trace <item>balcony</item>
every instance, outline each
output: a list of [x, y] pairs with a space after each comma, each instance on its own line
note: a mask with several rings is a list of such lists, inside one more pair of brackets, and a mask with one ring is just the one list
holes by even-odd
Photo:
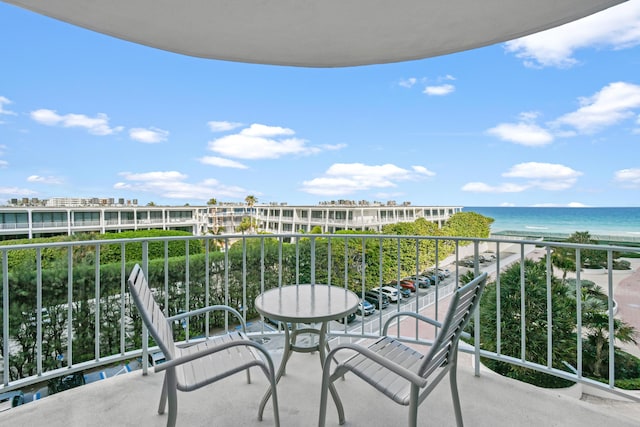
[[[486, 271], [495, 279], [498, 272], [531, 259], [550, 259], [555, 252], [569, 251], [578, 265], [599, 251], [606, 261], [607, 269], [564, 271], [580, 285], [594, 279], [605, 287], [610, 317], [623, 315], [626, 322], [639, 322], [627, 308], [640, 305], [640, 295], [625, 295], [624, 280], [637, 279], [638, 260], [633, 263], [634, 270], [613, 270], [618, 253], [640, 253], [640, 248], [573, 244], [511, 239], [360, 235], [284, 235], [175, 237], [0, 246], [2, 291], [2, 354], [18, 355], [26, 342], [13, 335], [20, 331], [31, 330], [34, 361], [17, 367], [15, 358], [0, 359], [0, 393], [17, 390], [34, 391], [60, 375], [97, 372], [119, 363], [139, 359], [144, 361], [153, 343], [140, 340], [141, 326], [129, 302], [125, 279], [133, 261], [147, 267], [158, 299], [170, 315], [198, 306], [222, 302], [241, 309], [252, 326], [251, 335], [265, 342], [278, 364], [283, 336], [259, 320], [253, 307], [255, 293], [273, 286], [313, 282], [347, 286], [358, 293], [380, 284], [370, 279], [374, 276], [382, 280], [382, 265], [395, 265], [397, 278], [411, 275], [401, 269], [400, 251], [413, 253], [418, 264], [434, 262], [430, 267], [450, 269], [450, 277], [436, 278], [436, 285], [419, 291], [405, 301], [345, 326], [334, 322], [329, 329], [333, 342], [341, 340], [361, 341], [376, 337], [388, 313], [402, 310], [423, 312], [437, 319], [443, 315], [448, 296], [467, 273]], [[464, 417], [468, 425], [506, 426], [521, 425], [596, 425], [614, 422], [621, 426], [636, 425], [640, 415], [640, 392], [622, 390], [614, 386], [615, 375], [609, 375], [609, 383], [583, 377], [583, 352], [579, 342], [576, 366], [560, 370], [549, 356], [544, 362], [531, 360], [529, 352], [510, 354], [499, 349], [506, 337], [498, 331], [498, 350], [485, 348], [478, 337], [462, 346], [458, 376]], [[49, 396], [0, 413], [2, 425], [86, 425], [165, 425], [166, 417], [155, 414], [163, 377], [144, 368]], [[257, 372], [249, 386], [240, 374], [196, 392], [179, 394], [179, 424], [184, 425], [273, 425], [269, 404], [263, 422], [257, 421], [257, 405], [267, 383]], [[321, 369], [317, 354], [294, 354], [279, 387], [282, 425], [308, 426], [317, 424]], [[403, 425], [406, 421], [406, 409], [392, 403], [351, 375], [337, 385], [345, 404], [347, 425]], [[569, 388], [544, 389], [497, 375], [476, 361], [481, 357], [539, 371], [577, 383]], [[431, 425], [453, 425], [453, 412], [446, 380], [420, 409], [420, 418]], [[203, 338], [195, 323], [176, 326], [174, 332], [186, 341]], [[553, 313], [540, 313], [540, 318], [526, 317], [524, 306], [515, 316], [526, 324], [543, 324]], [[30, 272], [18, 272], [13, 258], [16, 251], [35, 266]], [[220, 325], [207, 318], [204, 336], [235, 326], [223, 321]], [[51, 325], [59, 324], [56, 353], [52, 349]], [[18, 303], [31, 317], [8, 315]], [[639, 346], [614, 342], [632, 354], [640, 354]], [[336, 412], [330, 400], [327, 420], [337, 426]], [[586, 333], [586, 325], [576, 318], [577, 337]], [[550, 267], [546, 271], [548, 281], [563, 273]], [[177, 248], [184, 250], [182, 255], [172, 259], [166, 255]], [[606, 372], [615, 373], [615, 358], [611, 358]], [[525, 342], [528, 329], [523, 327], [518, 339]], [[549, 343], [553, 343], [557, 333], [549, 327]], [[528, 284], [523, 273], [521, 283], [522, 292]], [[81, 308], [87, 312], [81, 322], [78, 318]], [[408, 336], [428, 343], [428, 337]], [[81, 346], [88, 335], [91, 346]], [[605, 351], [614, 352], [613, 342]], [[194, 252], [192, 244], [203, 248]], [[25, 289], [33, 296], [25, 299]]]
[[[506, 379], [483, 369], [479, 378], [473, 375], [470, 356], [466, 355], [459, 360], [458, 379], [464, 419], [468, 426], [513, 427], [535, 427], [547, 425], [572, 426], [615, 425], [619, 427], [636, 427], [640, 411], [638, 404], [598, 398], [579, 399], [579, 390], [562, 391], [542, 389], [520, 382]], [[86, 425], [99, 426], [166, 426], [166, 415], [157, 415], [157, 405], [162, 384], [163, 374], [154, 374], [151, 369], [147, 376], [135, 371], [73, 389], [0, 413], [0, 424], [8, 426], [45, 425], [49, 427], [61, 427]], [[269, 402], [262, 422], [257, 420], [258, 403], [267, 387], [265, 377], [256, 371], [249, 386], [244, 375], [237, 375], [195, 392], [178, 394], [178, 426], [249, 426], [262, 427], [273, 426], [273, 415]], [[281, 426], [317, 426], [321, 368], [316, 354], [294, 354], [287, 367], [287, 373], [278, 384]], [[344, 402], [347, 426], [400, 426], [406, 424], [407, 416], [406, 408], [393, 403], [356, 377], [347, 375], [344, 381], [335, 383]], [[455, 422], [447, 380], [440, 385], [420, 408], [419, 418], [421, 425], [454, 426]], [[333, 402], [328, 400], [327, 426], [338, 426], [337, 416]]]

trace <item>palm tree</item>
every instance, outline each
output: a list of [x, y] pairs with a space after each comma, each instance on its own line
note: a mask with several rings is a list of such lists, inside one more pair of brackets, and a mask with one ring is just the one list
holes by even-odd
[[210, 230], [211, 235], [212, 234], [219, 234], [219, 228], [218, 219], [216, 213], [217, 198], [211, 198], [207, 203], [208, 206], [210, 206], [209, 210], [209, 214], [213, 219], [213, 226]]
[[[562, 281], [566, 282], [567, 272], [571, 271], [574, 272], [577, 270], [576, 261], [576, 250], [572, 248], [564, 248], [560, 247], [555, 249], [552, 255], [552, 265], [563, 270]], [[580, 268], [587, 266], [592, 267], [603, 266], [606, 262], [606, 252], [589, 249], [582, 249], [580, 252]], [[566, 241], [570, 243], [589, 244], [596, 244], [597, 242], [592, 239], [589, 232], [574, 232]]]
[[[584, 280], [580, 282], [581, 288], [583, 326], [586, 330], [586, 337], [584, 341], [585, 369], [590, 371], [595, 378], [604, 378], [603, 369], [608, 358], [609, 330], [608, 297], [601, 287], [590, 281]], [[635, 328], [620, 319], [614, 318], [613, 329], [614, 339], [622, 343], [632, 343], [637, 344]], [[568, 290], [568, 296], [575, 300], [576, 290], [576, 279], [570, 279], [567, 284]]]
[[249, 207], [249, 213], [250, 217], [249, 222], [249, 230], [252, 230], [256, 224], [256, 222], [253, 217], [253, 208], [256, 203], [257, 203], [258, 199], [253, 195], [250, 195], [246, 196], [245, 201]]

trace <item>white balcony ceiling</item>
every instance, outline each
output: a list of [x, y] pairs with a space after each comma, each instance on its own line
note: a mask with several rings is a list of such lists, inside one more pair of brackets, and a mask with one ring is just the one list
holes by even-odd
[[396, 62], [437, 56], [503, 42], [564, 24], [621, 3], [626, 0], [224, 0], [46, 0], [2, 0], [50, 17], [129, 41], [190, 56], [242, 62], [312, 67], [337, 67]]

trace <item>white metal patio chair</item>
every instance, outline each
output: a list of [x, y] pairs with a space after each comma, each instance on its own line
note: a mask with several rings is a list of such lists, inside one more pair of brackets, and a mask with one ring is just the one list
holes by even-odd
[[[445, 318], [442, 323], [413, 312], [399, 312], [392, 316], [385, 322], [382, 337], [367, 347], [349, 343], [336, 346], [328, 355], [323, 367], [319, 423], [320, 427], [325, 427], [328, 386], [348, 372], [353, 373], [399, 404], [409, 406], [409, 427], [417, 426], [417, 415], [419, 406], [448, 372], [450, 380], [452, 397], [457, 425], [461, 427], [463, 422], [457, 386], [456, 373], [458, 346], [459, 339], [478, 304], [487, 279], [487, 274], [483, 273], [467, 284], [457, 289], [453, 295]], [[387, 336], [388, 325], [404, 316], [410, 316], [440, 328], [430, 349], [426, 354], [422, 354], [395, 338]], [[348, 360], [337, 364], [332, 374], [330, 369], [337, 353], [344, 350], [356, 351]], [[345, 422], [343, 406], [336, 391], [334, 396], [340, 424]]]
[[[152, 336], [164, 354], [166, 361], [154, 367], [156, 372], [166, 371], [158, 410], [158, 414], [163, 414], [167, 400], [169, 404], [167, 426], [172, 427], [176, 425], [177, 411], [177, 391], [192, 391], [239, 372], [246, 370], [248, 383], [250, 380], [249, 368], [259, 366], [268, 378], [271, 391], [275, 425], [279, 427], [279, 413], [277, 399], [274, 364], [267, 350], [259, 344], [247, 338], [245, 322], [239, 312], [230, 307], [222, 305], [211, 306], [167, 318], [155, 301], [141, 267], [136, 264], [129, 277], [128, 283], [132, 296], [144, 322]], [[242, 330], [214, 336], [185, 347], [177, 346], [174, 341], [171, 325], [173, 321], [196, 315], [200, 315], [215, 310], [225, 310], [235, 315], [242, 323]]]

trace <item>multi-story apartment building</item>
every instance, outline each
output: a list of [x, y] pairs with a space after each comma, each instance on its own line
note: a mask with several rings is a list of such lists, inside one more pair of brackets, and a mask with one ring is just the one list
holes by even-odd
[[191, 232], [195, 235], [207, 233], [208, 215], [208, 207], [172, 206], [114, 206], [103, 206], [52, 207], [38, 206], [0, 207], [0, 240], [23, 238], [45, 237], [64, 234], [69, 235], [86, 232], [106, 233], [148, 229], [181, 230]]
[[83, 205], [61, 206], [57, 202], [55, 206], [0, 206], [0, 240], [41, 237], [65, 234], [69, 235], [84, 232], [94, 232], [101, 233], [148, 229], [183, 230], [198, 235], [209, 233], [220, 234], [236, 233], [244, 218], [251, 218], [256, 230], [275, 233], [309, 232], [317, 226], [325, 233], [332, 233], [341, 230], [371, 230], [380, 231], [383, 225], [401, 222], [410, 222], [422, 217], [441, 226], [448, 219], [463, 208], [455, 206], [419, 206], [387, 204], [326, 204], [305, 206], [281, 204], [259, 204], [252, 206], [245, 204], [221, 204], [205, 206], [145, 206], [114, 204], [105, 206], [100, 203], [89, 206]]
[[256, 215], [260, 228], [267, 231], [279, 233], [296, 232], [309, 232], [315, 227], [319, 227], [325, 233], [331, 233], [342, 230], [369, 230], [380, 231], [384, 225], [402, 222], [412, 222], [419, 218], [424, 218], [441, 226], [454, 214], [461, 211], [463, 207], [447, 206], [412, 206], [408, 204], [400, 205], [366, 204], [350, 205], [328, 205], [302, 206], [274, 205], [264, 205], [256, 206]]

